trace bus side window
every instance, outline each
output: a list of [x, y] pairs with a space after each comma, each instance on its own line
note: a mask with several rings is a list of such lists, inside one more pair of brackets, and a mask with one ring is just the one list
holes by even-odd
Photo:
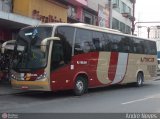
[[92, 31], [83, 29], [77, 29], [76, 34], [76, 38], [74, 48], [74, 53], [75, 55], [79, 54], [86, 53], [93, 51], [93, 45], [91, 37], [92, 39]]
[[101, 47], [100, 41], [99, 38], [93, 38], [92, 41], [93, 39], [93, 43], [94, 45], [96, 50], [100, 51]]
[[130, 51], [130, 47], [128, 46], [124, 46], [124, 51], [127, 53], [131, 52]]
[[90, 51], [90, 47], [88, 42], [81, 42], [81, 46], [83, 50], [84, 53], [86, 53]]
[[103, 36], [104, 40], [102, 46], [103, 44], [103, 46], [104, 51], [111, 51], [112, 48], [111, 47], [112, 42], [111, 38], [112, 38], [111, 34], [105, 33], [103, 33]]
[[134, 45], [133, 49], [133, 53], [136, 53], [137, 51], [137, 49]]
[[59, 39], [63, 42], [61, 42], [63, 47], [62, 46], [63, 50], [63, 52], [64, 56], [63, 54], [65, 64], [66, 64], [70, 63], [72, 56], [72, 52], [73, 38], [74, 30], [76, 30], [72, 27], [66, 26], [61, 26], [57, 27], [57, 28], [55, 32], [55, 36], [61, 38]]
[[75, 55], [83, 53], [83, 49], [81, 48], [80, 44], [75, 44], [74, 49], [74, 53]]
[[118, 51], [118, 45], [116, 43], [112, 43], [111, 50], [111, 51], [116, 52], [114, 51]]

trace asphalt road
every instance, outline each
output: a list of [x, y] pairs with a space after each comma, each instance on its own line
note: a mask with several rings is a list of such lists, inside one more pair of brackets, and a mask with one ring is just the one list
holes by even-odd
[[88, 93], [83, 95], [84, 96], [73, 96], [71, 92], [69, 91], [60, 92], [54, 93], [34, 92], [30, 92], [10, 95], [4, 95], [0, 96], [0, 113], [8, 112], [17, 113], [160, 113], [160, 80], [156, 80], [158, 81], [151, 81], [145, 82], [144, 86], [138, 88], [131, 85], [114, 86], [103, 88], [94, 89], [90, 89]]

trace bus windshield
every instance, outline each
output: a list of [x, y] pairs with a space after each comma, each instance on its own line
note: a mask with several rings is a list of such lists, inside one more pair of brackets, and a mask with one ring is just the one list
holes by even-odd
[[52, 31], [52, 27], [27, 27], [29, 28], [22, 29], [19, 33], [17, 38], [15, 47], [14, 49], [16, 53], [13, 63], [13, 68], [18, 71], [23, 72], [28, 71], [32, 71], [37, 69], [42, 68], [46, 66], [47, 62], [48, 45], [42, 47], [46, 47], [46, 51], [42, 51], [41, 48], [41, 42], [46, 38], [51, 37]]

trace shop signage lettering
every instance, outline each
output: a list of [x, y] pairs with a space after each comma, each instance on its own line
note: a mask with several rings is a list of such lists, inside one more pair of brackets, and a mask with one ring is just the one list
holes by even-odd
[[62, 21], [61, 17], [59, 20], [56, 16], [49, 15], [47, 16], [41, 15], [41, 13], [37, 10], [33, 10], [32, 13], [32, 18], [37, 19], [45, 23], [56, 22], [62, 22]]

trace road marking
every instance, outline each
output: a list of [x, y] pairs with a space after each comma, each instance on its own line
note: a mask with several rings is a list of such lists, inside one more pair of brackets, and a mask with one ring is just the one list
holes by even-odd
[[120, 103], [123, 105], [133, 103], [142, 101], [147, 100], [155, 97], [153, 96], [145, 98], [142, 99], [139, 99], [131, 101], [126, 102], [124, 103]]

